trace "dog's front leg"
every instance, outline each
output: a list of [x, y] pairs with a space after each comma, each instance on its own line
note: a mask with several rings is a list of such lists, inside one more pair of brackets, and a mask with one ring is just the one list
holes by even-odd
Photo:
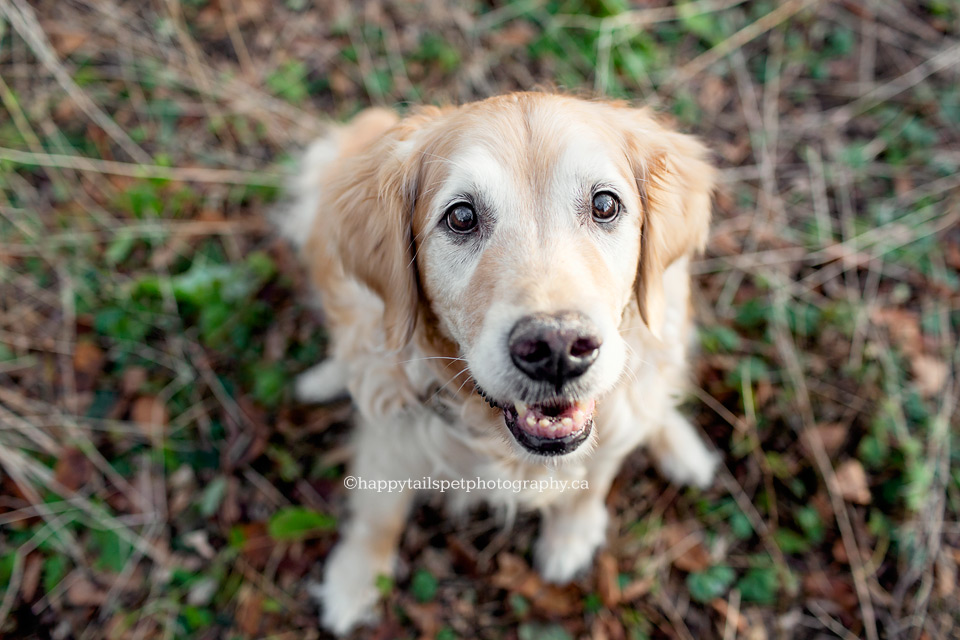
[[543, 510], [539, 536], [535, 545], [534, 554], [535, 563], [544, 580], [560, 584], [566, 583], [589, 568], [596, 550], [605, 543], [609, 518], [605, 500], [616, 472], [620, 467], [618, 463], [595, 473], [588, 478], [589, 488], [576, 490], [566, 489], [558, 502]]
[[422, 470], [418, 464], [419, 456], [401, 436], [405, 425], [377, 423], [373, 425], [359, 417], [357, 451], [350, 477], [345, 478], [345, 486], [350, 492], [348, 497], [349, 519], [341, 529], [341, 538], [327, 559], [322, 584], [312, 587], [311, 592], [321, 603], [321, 625], [337, 635], [343, 635], [358, 625], [372, 621], [376, 618], [376, 605], [380, 595], [377, 585], [379, 576], [392, 577], [397, 549], [415, 494], [407, 480], [421, 478]]

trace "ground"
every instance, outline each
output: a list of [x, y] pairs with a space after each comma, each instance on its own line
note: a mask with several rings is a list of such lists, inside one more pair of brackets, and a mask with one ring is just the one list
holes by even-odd
[[593, 572], [567, 588], [547, 587], [529, 569], [536, 516], [524, 514], [507, 531], [486, 511], [452, 522], [435, 501], [418, 509], [404, 538], [397, 577], [380, 585], [385, 597], [380, 626], [355, 638], [514, 638], [525, 640], [653, 638], [960, 638], [960, 442], [957, 414], [960, 312], [960, 6], [955, 0], [916, 2], [698, 0], [673, 6], [657, 0], [523, 0], [513, 3], [268, 0], [0, 0], [0, 634], [5, 638], [322, 638], [305, 585], [319, 574], [343, 509], [350, 406], [299, 406], [291, 396], [292, 379], [325, 354], [325, 336], [296, 261], [264, 220], [293, 157], [324, 125], [369, 105], [461, 102], [510, 90], [546, 87], [649, 104], [709, 145], [722, 172], [711, 243], [695, 266], [700, 344], [686, 410], [724, 457], [718, 480], [710, 490], [680, 489], [665, 482], [638, 451], [623, 468], [608, 499], [615, 526]]

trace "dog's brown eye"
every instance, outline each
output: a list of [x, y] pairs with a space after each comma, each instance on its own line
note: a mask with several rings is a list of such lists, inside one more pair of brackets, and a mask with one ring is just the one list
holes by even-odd
[[612, 193], [603, 191], [596, 194], [593, 198], [592, 205], [593, 209], [592, 214], [595, 221], [599, 223], [608, 223], [613, 221], [618, 215], [620, 211], [620, 204], [618, 199]]
[[447, 212], [445, 216], [447, 226], [454, 232], [460, 234], [464, 234], [469, 233], [476, 228], [478, 221], [477, 216], [472, 206], [465, 203], [459, 203], [452, 206]]

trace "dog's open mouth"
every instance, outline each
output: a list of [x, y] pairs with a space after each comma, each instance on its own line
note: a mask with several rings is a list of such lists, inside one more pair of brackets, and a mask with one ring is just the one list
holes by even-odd
[[596, 399], [582, 400], [572, 400], [560, 399], [540, 403], [528, 404], [518, 401], [510, 405], [493, 400], [478, 384], [476, 390], [485, 401], [493, 408], [501, 411], [506, 425], [519, 444], [532, 453], [547, 456], [559, 456], [573, 452], [588, 439], [592, 430], [596, 405]]
[[552, 456], [566, 454], [575, 450], [589, 437], [592, 427], [596, 403], [593, 399], [585, 401], [564, 402], [548, 405], [516, 403], [512, 406], [502, 407], [505, 423], [512, 434], [523, 447], [533, 453]]

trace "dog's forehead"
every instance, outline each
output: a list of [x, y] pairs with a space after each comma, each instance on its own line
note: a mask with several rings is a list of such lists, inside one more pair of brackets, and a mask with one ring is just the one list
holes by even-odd
[[425, 158], [426, 163], [433, 166], [430, 188], [436, 196], [435, 202], [440, 206], [465, 195], [477, 193], [494, 205], [507, 206], [515, 199], [532, 197], [542, 201], [571, 197], [572, 192], [611, 182], [628, 189], [629, 165], [620, 140], [602, 123], [592, 121], [579, 113], [551, 111], [499, 114], [493, 119], [474, 118], [459, 124], [454, 142], [449, 138], [442, 153], [434, 153]]

